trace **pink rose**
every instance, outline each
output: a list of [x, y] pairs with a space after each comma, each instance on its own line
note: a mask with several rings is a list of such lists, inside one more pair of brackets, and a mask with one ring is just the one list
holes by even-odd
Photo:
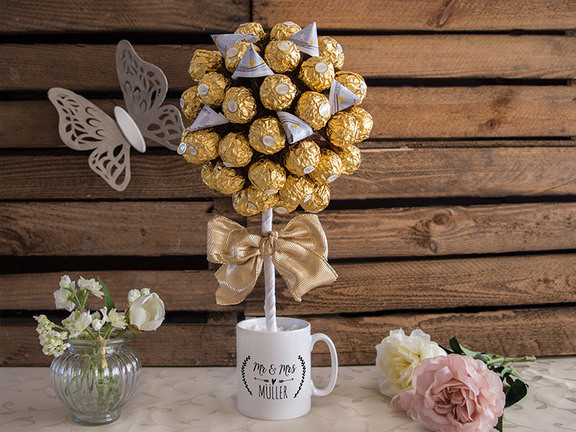
[[440, 356], [426, 359], [415, 369], [412, 381], [412, 388], [397, 395], [392, 399], [392, 406], [404, 409], [413, 420], [423, 422], [430, 430], [440, 432], [486, 432], [496, 425], [499, 417], [503, 414], [505, 399], [502, 382], [497, 374], [489, 370], [483, 362], [464, 355], [451, 354], [447, 356]]

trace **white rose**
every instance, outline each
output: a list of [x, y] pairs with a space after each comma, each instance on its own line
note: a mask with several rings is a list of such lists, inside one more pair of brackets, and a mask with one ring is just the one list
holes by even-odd
[[165, 314], [165, 310], [164, 303], [156, 293], [150, 293], [152, 294], [143, 295], [132, 304], [129, 309], [129, 315], [130, 323], [143, 331], [149, 331], [156, 330], [163, 322]]
[[382, 340], [380, 344], [376, 346], [377, 354], [376, 361], [379, 383], [379, 387], [382, 394], [391, 397], [411, 387], [414, 369], [426, 358], [446, 355], [445, 351], [439, 347], [437, 343], [430, 340], [430, 336], [419, 329], [413, 331], [408, 337], [402, 329], [390, 331], [390, 335]]

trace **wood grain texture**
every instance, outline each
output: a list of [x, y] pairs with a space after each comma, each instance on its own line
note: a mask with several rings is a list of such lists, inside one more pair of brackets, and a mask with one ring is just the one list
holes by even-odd
[[[576, 205], [571, 203], [555, 203], [551, 204], [528, 204], [409, 208], [372, 209], [369, 214], [364, 210], [325, 211], [319, 216], [328, 239], [330, 258], [420, 256], [471, 254], [560, 249], [572, 249], [576, 243], [574, 225], [576, 218]], [[275, 216], [275, 229], [281, 229], [291, 216]], [[258, 218], [248, 218], [248, 227], [253, 233], [259, 228]]]
[[[576, 167], [573, 162], [576, 157], [576, 147], [462, 148], [417, 148], [363, 149], [363, 166], [352, 176], [344, 176], [332, 184], [332, 196], [333, 200], [432, 197], [472, 197], [541, 196], [576, 194]], [[208, 198], [222, 195], [207, 188], [201, 181], [199, 166], [186, 163], [183, 158], [176, 155], [133, 154], [131, 158], [132, 174], [131, 182], [124, 192], [116, 192], [88, 167], [88, 153], [70, 152], [59, 155], [33, 155], [11, 154], [0, 155], [0, 200], [66, 199], [181, 199]]]
[[311, 2], [300, 0], [254, 0], [253, 5], [254, 20], [261, 22], [266, 27], [271, 27], [289, 17], [293, 21], [306, 26], [313, 18], [321, 31], [340, 30], [374, 30], [465, 31], [487, 31], [525, 29], [539, 30], [560, 29], [572, 29], [576, 27], [576, 5], [571, 0], [557, 0], [553, 2], [545, 2], [538, 0], [509, 0], [505, 1], [493, 0], [422, 0], [410, 1], [409, 8], [405, 0], [364, 0], [351, 2], [346, 0], [322, 0]]
[[1, 0], [0, 5], [2, 12], [0, 19], [0, 33], [57, 33], [80, 32], [112, 32], [116, 31], [145, 32], [175, 31], [182, 32], [231, 32], [241, 23], [250, 20], [250, 2], [246, 0], [127, 0], [120, 2], [113, 0]]
[[[576, 86], [480, 86], [482, 87], [401, 88], [371, 87], [363, 107], [372, 114], [375, 126], [371, 134], [371, 139], [386, 139], [390, 140], [444, 138], [456, 139], [542, 137], [576, 137]], [[0, 101], [0, 147], [47, 147], [62, 146], [58, 134], [58, 116], [50, 101]], [[93, 103], [108, 113], [112, 112], [115, 101], [90, 99]], [[35, 118], [34, 128], [30, 124], [30, 118]], [[174, 99], [167, 103], [178, 104]], [[116, 101], [121, 106], [123, 101]]]
[[[387, 79], [398, 78], [414, 79], [427, 78], [533, 78], [566, 79], [576, 77], [576, 56], [572, 55], [576, 48], [576, 38], [567, 36], [557, 36], [455, 35], [404, 35], [372, 36], [337, 36], [346, 56], [345, 69], [359, 73], [368, 79], [375, 78]], [[44, 91], [52, 87], [63, 87], [78, 91], [118, 91], [119, 87], [115, 64], [115, 45], [23, 44], [0, 44], [0, 57], [4, 60], [0, 65], [0, 91]], [[166, 74], [171, 91], [181, 91], [191, 86], [193, 82], [188, 74], [188, 64], [196, 48], [215, 49], [215, 45], [135, 45], [135, 49], [142, 58], [160, 67]]]
[[[473, 313], [410, 314], [393, 314], [374, 317], [309, 317], [313, 332], [325, 333], [332, 338], [337, 348], [340, 365], [373, 364], [376, 355], [374, 346], [393, 329], [402, 328], [408, 332], [418, 327], [431, 335], [432, 339], [444, 345], [454, 334], [465, 345], [481, 351], [494, 352], [511, 356], [531, 354], [538, 356], [547, 355], [576, 355], [576, 308], [572, 307], [508, 310]], [[131, 345], [138, 354], [144, 366], [182, 366], [235, 365], [235, 327], [231, 325], [173, 325], [165, 324], [156, 331], [136, 336]], [[0, 366], [48, 366], [52, 358], [42, 355], [34, 325], [0, 325], [0, 337], [4, 342], [0, 351]], [[313, 365], [329, 365], [329, 355], [325, 346], [321, 345], [314, 350]]]
[[[282, 316], [352, 313], [365, 313], [385, 311], [435, 309], [452, 309], [466, 307], [490, 307], [576, 303], [576, 276], [572, 270], [576, 264], [576, 254], [560, 255], [508, 256], [456, 259], [420, 260], [342, 264], [333, 265], [340, 278], [330, 286], [316, 288], [305, 295], [301, 303], [295, 302], [289, 294], [281, 277], [277, 278], [277, 311]], [[263, 314], [263, 286], [262, 279], [244, 303], [233, 306], [218, 306], [214, 300], [217, 283], [212, 270], [154, 271], [100, 271], [70, 272], [64, 271], [57, 273], [10, 274], [0, 275], [0, 307], [4, 310], [52, 310], [55, 303], [50, 293], [56, 289], [61, 275], [66, 272], [74, 281], [81, 275], [89, 278], [98, 275], [106, 283], [117, 304], [123, 304], [129, 289], [147, 287], [161, 296], [168, 311], [215, 312], [226, 313], [242, 311], [251, 316]], [[95, 299], [88, 307], [94, 311], [102, 306], [102, 301]]]
[[212, 217], [213, 206], [212, 202], [190, 202], [172, 203], [158, 202], [138, 203], [114, 203], [104, 202], [92, 203], [59, 202], [55, 203], [0, 203], [0, 255], [24, 256], [39, 255], [79, 256], [86, 255], [130, 255], [137, 256], [186, 255], [205, 255], [206, 222]]

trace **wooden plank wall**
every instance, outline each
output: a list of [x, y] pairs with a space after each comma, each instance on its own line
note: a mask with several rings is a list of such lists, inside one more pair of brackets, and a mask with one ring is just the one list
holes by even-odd
[[[118, 194], [88, 169], [87, 156], [64, 147], [57, 134], [57, 114], [45, 96], [50, 86], [66, 87], [85, 95], [108, 112], [121, 100], [114, 65], [115, 44], [124, 37], [132, 41], [143, 58], [160, 66], [168, 76], [172, 100], [191, 84], [186, 66], [194, 50], [210, 43], [209, 33], [231, 31], [244, 21], [257, 20], [269, 29], [277, 22], [291, 20], [306, 25], [315, 18], [321, 35], [334, 35], [346, 53], [346, 69], [362, 73], [370, 86], [365, 105], [376, 119], [372, 138], [361, 145], [364, 162], [359, 172], [334, 184], [332, 205], [319, 216], [328, 234], [331, 261], [341, 277], [335, 284], [310, 292], [299, 305], [291, 300], [279, 281], [278, 309], [282, 315], [307, 317], [316, 331], [330, 334], [338, 348], [341, 364], [371, 364], [375, 357], [373, 346], [392, 328], [421, 328], [443, 343], [454, 334], [477, 349], [512, 354], [558, 355], [576, 354], [576, 85], [576, 3], [572, 0], [358, 0], [125, 0], [0, 0], [0, 259], [0, 366], [48, 365], [37, 344], [33, 315], [43, 311], [54, 315], [52, 296], [61, 274], [102, 276], [118, 299], [131, 288], [148, 286], [161, 294], [168, 308], [167, 323], [156, 332], [136, 339], [133, 344], [146, 365], [232, 365], [235, 361], [234, 325], [242, 316], [262, 314], [263, 292], [261, 284], [244, 304], [221, 308], [214, 303], [215, 280], [205, 258], [205, 223], [215, 214], [232, 215], [229, 202], [200, 183], [199, 170], [163, 148], [153, 147], [144, 155], [132, 154], [132, 180], [127, 190]], [[258, 230], [259, 218], [238, 219], [252, 230]], [[326, 365], [328, 352], [319, 350], [315, 362]]]

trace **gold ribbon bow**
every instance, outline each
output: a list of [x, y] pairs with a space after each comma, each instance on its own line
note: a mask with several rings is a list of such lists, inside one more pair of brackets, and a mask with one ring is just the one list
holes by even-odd
[[327, 239], [317, 216], [306, 214], [295, 217], [280, 231], [272, 231], [265, 235], [251, 234], [241, 225], [222, 216], [217, 216], [208, 222], [208, 231], [207, 254], [208, 261], [222, 265], [215, 274], [219, 284], [216, 296], [217, 303], [221, 305], [229, 305], [241, 303], [252, 290], [262, 269], [263, 257], [271, 255], [276, 269], [284, 279], [295, 301], [301, 301], [301, 297], [313, 288], [334, 282], [337, 278], [337, 274], [327, 261]]

